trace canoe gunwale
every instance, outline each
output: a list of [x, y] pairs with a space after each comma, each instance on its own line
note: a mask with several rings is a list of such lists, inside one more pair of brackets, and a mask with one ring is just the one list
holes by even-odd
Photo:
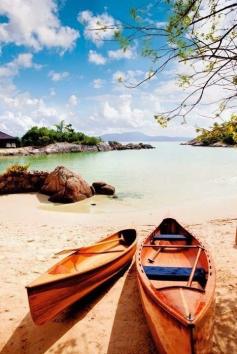
[[[62, 277], [48, 281], [47, 274], [52, 269], [70, 256], [64, 258], [57, 263], [40, 277], [37, 285], [37, 278], [34, 284], [26, 287], [31, 316], [35, 324], [42, 325], [56, 317], [61, 312], [66, 308], [83, 298], [106, 282], [122, 272], [131, 264], [136, 250], [137, 236], [136, 230], [132, 229], [130, 241], [124, 249], [123, 253], [112, 257], [93, 260], [88, 262], [88, 267], [83, 266], [86, 271], [67, 274]], [[107, 238], [115, 236], [110, 234]], [[80, 261], [78, 261], [78, 270], [79, 268]], [[77, 262], [75, 258], [71, 261]]]
[[79, 281], [83, 282], [89, 276], [95, 275], [97, 273], [104, 269], [105, 267], [110, 266], [114, 263], [116, 263], [119, 259], [124, 257], [135, 246], [134, 244], [133, 247], [129, 248], [128, 252], [124, 252], [121, 256], [102, 265], [91, 270], [86, 271], [81, 273], [75, 273], [68, 276], [62, 277], [58, 279], [50, 280], [46, 282], [30, 286], [29, 285], [25, 287], [28, 290], [33, 290], [35, 289], [39, 290], [40, 288], [44, 289], [46, 287], [51, 285], [52, 284], [54, 285], [64, 283], [68, 281], [69, 282], [75, 278], [78, 278], [78, 282]]
[[[39, 289], [48, 285], [53, 284], [65, 282], [78, 277], [82, 282], [84, 278], [85, 278], [94, 273], [96, 273], [103, 269], [103, 268], [107, 266], [111, 266], [114, 262], [116, 262], [122, 258], [128, 253], [135, 247], [136, 247], [137, 241], [137, 234], [133, 242], [126, 248], [117, 257], [98, 266], [88, 270], [80, 272], [80, 271], [70, 274], [63, 274], [57, 275], [57, 278], [53, 279], [49, 279], [45, 281], [41, 281], [40, 283], [31, 285], [31, 283], [24, 287], [28, 290]], [[71, 259], [69, 258], [75, 255], [76, 255], [78, 251], [75, 251], [68, 256], [62, 259], [54, 265], [43, 274], [49, 274], [49, 273], [55, 266], [55, 265], [59, 264], [66, 259]], [[103, 240], [107, 239], [109, 237], [115, 236], [121, 232], [126, 230], [122, 230], [118, 232], [117, 232], [102, 239]], [[128, 230], [136, 230], [134, 229], [125, 229]], [[99, 239], [98, 243], [102, 241], [100, 240]], [[96, 243], [94, 246], [96, 247]]]

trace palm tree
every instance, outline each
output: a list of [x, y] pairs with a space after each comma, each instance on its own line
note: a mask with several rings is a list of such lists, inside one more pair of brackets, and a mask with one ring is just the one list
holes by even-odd
[[55, 128], [56, 126], [57, 131], [62, 133], [64, 130], [65, 126], [65, 122], [66, 121], [62, 120], [57, 124], [54, 124]]

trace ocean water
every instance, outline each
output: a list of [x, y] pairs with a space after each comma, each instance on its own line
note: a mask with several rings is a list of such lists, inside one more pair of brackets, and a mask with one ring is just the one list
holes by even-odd
[[[80, 173], [90, 184], [94, 181], [104, 181], [115, 186], [118, 199], [113, 199], [106, 197], [97, 200], [100, 206], [96, 211], [100, 212], [111, 210], [116, 206], [124, 208], [129, 211], [153, 210], [161, 207], [168, 211], [171, 206], [193, 205], [195, 203], [204, 208], [208, 200], [225, 200], [237, 198], [237, 150], [230, 148], [210, 148], [186, 146], [176, 143], [152, 143], [157, 148], [150, 150], [134, 150], [91, 153], [77, 153], [21, 157], [0, 158], [0, 172], [4, 171], [8, 166], [14, 163], [30, 163], [30, 169], [45, 170], [51, 171], [58, 165], [62, 165]], [[68, 207], [68, 211], [80, 210], [77, 202], [74, 206]], [[91, 208], [83, 208], [83, 212], [90, 212]]]

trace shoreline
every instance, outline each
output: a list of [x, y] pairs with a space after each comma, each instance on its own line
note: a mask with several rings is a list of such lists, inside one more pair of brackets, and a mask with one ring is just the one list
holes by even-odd
[[13, 148], [0, 148], [0, 157], [21, 156], [25, 156], [44, 155], [53, 154], [85, 152], [101, 152], [123, 150], [133, 150], [150, 149], [154, 149], [153, 145], [142, 143], [133, 143], [123, 144], [116, 142], [109, 142], [111, 143], [102, 142], [96, 145], [86, 145], [73, 143], [61, 142], [57, 142], [59, 143], [50, 144], [43, 147], [36, 147], [32, 146]]
[[185, 145], [197, 147], [204, 147], [221, 148], [233, 148], [231, 149], [237, 148], [237, 143], [236, 145], [232, 145], [220, 142], [214, 143], [215, 144], [210, 144], [208, 145], [198, 141], [195, 140], [197, 139], [193, 139], [193, 140], [186, 142], [181, 143], [180, 145]]
[[[157, 210], [151, 215], [148, 209], [143, 217], [136, 211], [128, 214], [126, 209], [118, 211], [114, 200], [101, 196], [96, 199], [98, 210], [91, 206], [92, 198], [83, 207], [77, 202], [79, 208], [90, 208], [90, 212], [71, 212], [69, 204], [64, 210], [58, 205], [51, 205], [49, 210], [49, 202], [43, 196], [35, 194], [18, 194], [0, 196], [0, 250], [0, 270], [1, 274], [0, 287], [1, 300], [0, 319], [0, 354], [51, 354], [64, 353], [128, 354], [141, 352], [145, 354], [155, 354], [156, 352], [142, 309], [138, 293], [135, 269], [134, 265], [120, 277], [87, 298], [83, 301], [76, 304], [45, 326], [35, 326], [30, 317], [25, 285], [50, 267], [60, 259], [55, 253], [63, 249], [83, 246], [97, 241], [104, 236], [125, 227], [136, 227], [139, 241], [153, 230], [165, 213]], [[237, 248], [234, 244], [237, 218], [222, 209], [222, 217], [217, 219], [213, 209], [207, 216], [207, 220], [200, 216], [195, 215], [195, 209], [189, 209], [189, 213], [182, 216], [175, 215], [181, 223], [208, 245], [216, 266], [217, 276], [216, 301], [216, 316], [215, 320], [213, 354], [236, 352], [237, 344], [235, 331], [237, 294], [237, 275], [236, 266]], [[126, 332], [126, 337], [120, 334]], [[127, 336], [133, 340], [128, 341]]]
[[93, 227], [106, 225], [109, 227], [130, 226], [134, 226], [142, 224], [148, 224], [157, 225], [164, 217], [174, 217], [184, 224], [190, 224], [203, 223], [217, 219], [237, 219], [236, 211], [237, 207], [237, 202], [236, 197], [211, 198], [184, 202], [181, 207], [179, 203], [172, 205], [161, 206], [154, 208], [150, 205], [143, 205], [137, 210], [134, 205], [134, 200], [115, 198], [103, 195], [96, 195], [78, 202], [66, 204], [56, 203], [48, 201], [48, 196], [40, 193], [29, 193], [5, 194], [0, 195], [0, 212], [1, 218], [9, 222], [13, 220], [20, 222], [30, 215], [31, 219], [36, 225], [41, 222], [49, 224], [56, 225], [62, 221], [68, 225], [74, 225], [79, 217], [81, 225], [92, 225]]

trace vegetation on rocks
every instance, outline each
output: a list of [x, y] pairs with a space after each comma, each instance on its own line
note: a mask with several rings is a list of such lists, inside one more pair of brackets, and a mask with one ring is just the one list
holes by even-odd
[[81, 132], [78, 132], [73, 129], [71, 124], [65, 124], [63, 120], [60, 123], [55, 125], [56, 129], [44, 127], [39, 127], [35, 126], [28, 130], [24, 135], [21, 140], [22, 146], [46, 146], [46, 145], [58, 142], [64, 142], [75, 143], [85, 145], [91, 145], [89, 146], [95, 145], [101, 142], [100, 138], [88, 136]]
[[196, 129], [199, 134], [195, 139], [196, 143], [201, 143], [204, 145], [211, 145], [219, 143], [222, 143], [228, 145], [233, 145], [237, 144], [237, 114], [233, 114], [230, 120], [222, 123], [221, 124], [215, 123], [214, 124], [211, 129]]
[[29, 164], [12, 164], [14, 165], [10, 165], [7, 169], [5, 173], [5, 175], [18, 175], [24, 173], [26, 173], [27, 172], [29, 168]]

